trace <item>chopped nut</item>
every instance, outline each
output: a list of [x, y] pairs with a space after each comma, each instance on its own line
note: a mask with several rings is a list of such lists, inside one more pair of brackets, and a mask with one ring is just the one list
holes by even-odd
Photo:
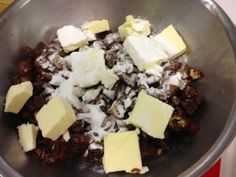
[[135, 86], [135, 82], [136, 80], [135, 79], [137, 78], [128, 75], [124, 73], [120, 75], [120, 79], [126, 84], [131, 87], [134, 87]]
[[136, 168], [135, 168], [131, 170], [131, 173], [140, 173], [142, 171], [140, 169]]
[[161, 156], [163, 152], [163, 149], [162, 148], [158, 148], [157, 150], [157, 154], [156, 152], [157, 156]]
[[203, 77], [203, 73], [199, 70], [194, 69], [190, 69], [190, 78], [193, 80], [197, 80]]
[[119, 119], [120, 119], [124, 118], [125, 110], [123, 105], [117, 101], [114, 101], [110, 108], [108, 109], [108, 113], [109, 113]]

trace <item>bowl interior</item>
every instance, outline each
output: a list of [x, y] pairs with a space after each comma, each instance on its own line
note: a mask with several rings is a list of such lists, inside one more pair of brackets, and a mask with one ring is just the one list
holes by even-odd
[[[189, 49], [187, 54], [190, 64], [202, 70], [205, 76], [202, 80], [198, 82], [198, 87], [205, 97], [206, 102], [196, 116], [200, 120], [201, 128], [200, 132], [196, 136], [183, 139], [179, 143], [179, 147], [160, 158], [147, 161], [143, 164], [149, 166], [150, 171], [146, 176], [173, 177], [178, 175], [189, 168], [205, 154], [214, 144], [225, 127], [227, 121], [235, 98], [235, 64], [233, 52], [229, 41], [223, 27], [215, 16], [213, 16], [199, 1], [191, 0], [180, 0], [176, 1], [168, 0], [118, 0], [102, 0], [98, 1], [94, 0], [72, 0], [68, 1], [62, 0], [53, 1], [43, 0], [39, 1], [33, 0], [25, 4], [27, 0], [22, 0], [17, 4], [24, 4], [23, 6], [13, 9], [11, 14], [0, 28], [0, 77], [0, 101], [1, 109], [4, 102], [5, 95], [10, 83], [9, 80], [14, 70], [17, 53], [20, 47], [24, 45], [30, 45], [34, 46], [39, 41], [49, 42], [55, 35], [56, 29], [66, 24], [73, 24], [78, 26], [85, 21], [96, 19], [108, 19], [114, 30], [124, 21], [125, 16], [130, 14], [143, 17], [149, 20], [157, 31], [165, 27], [170, 24], [174, 25], [182, 35]], [[81, 164], [79, 159], [51, 166], [43, 165], [37, 157], [32, 153], [25, 154], [22, 150], [18, 142], [14, 126], [16, 119], [1, 112], [0, 121], [0, 139], [2, 140], [0, 148], [0, 155], [4, 160], [21, 174], [26, 177], [39, 176], [49, 177], [54, 176], [60, 177], [65, 176], [69, 177], [76, 176], [95, 176], [94, 171], [96, 167], [87, 168], [85, 164]], [[133, 176], [122, 173], [118, 174], [111, 174], [108, 176]], [[98, 176], [104, 176], [103, 172], [95, 175]]]

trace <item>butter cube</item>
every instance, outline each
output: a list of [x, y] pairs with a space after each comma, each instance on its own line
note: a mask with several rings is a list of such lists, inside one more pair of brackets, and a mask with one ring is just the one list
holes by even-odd
[[17, 127], [19, 136], [19, 141], [25, 152], [30, 151], [36, 148], [36, 140], [38, 129], [35, 125], [31, 124], [27, 123], [29, 124], [23, 124]]
[[144, 168], [143, 168], [141, 159], [141, 155], [139, 145], [139, 141], [138, 136], [136, 131], [129, 131], [127, 132], [111, 133], [105, 136], [104, 139], [104, 150], [103, 163], [104, 169], [106, 173], [112, 172], [123, 171], [130, 173], [137, 171], [137, 169], [140, 170], [140, 174], [142, 172]]
[[128, 124], [132, 124], [137, 127], [141, 128], [144, 132], [151, 136], [155, 138], [164, 139], [164, 133], [170, 119], [174, 110], [175, 109], [171, 106], [153, 97], [148, 95], [143, 91], [141, 91], [138, 96], [136, 103], [130, 117], [126, 120], [127, 125]]
[[76, 121], [76, 117], [71, 105], [69, 103], [66, 99], [60, 96], [57, 96], [52, 99], [45, 105], [43, 106], [37, 114], [36, 117], [39, 127], [42, 132], [43, 137], [49, 138], [53, 140], [56, 140], [59, 136], [63, 135], [72, 124]]
[[147, 36], [151, 33], [150, 26], [151, 26], [149, 21], [137, 18], [134, 18], [134, 17], [130, 15], [126, 17], [126, 22], [120, 26], [119, 26], [118, 30], [122, 40], [123, 40], [127, 37], [133, 35], [142, 35]]
[[104, 88], [112, 89], [115, 84], [119, 79], [117, 75], [115, 74], [114, 73], [112, 70], [106, 70], [106, 71], [102, 73], [102, 84], [106, 87]]
[[83, 30], [87, 30], [92, 31], [90, 32], [97, 34], [95, 33], [100, 33], [105, 31], [109, 31], [110, 29], [109, 23], [108, 20], [102, 19], [104, 20], [96, 20], [89, 22], [84, 23], [81, 27]]
[[155, 41], [145, 36], [140, 36], [128, 36], [124, 42], [124, 44], [123, 44], [126, 51], [130, 56], [140, 71], [146, 70], [154, 67], [169, 58], [168, 56], [159, 44]]
[[31, 82], [30, 81], [26, 81], [16, 85], [11, 86], [8, 91], [6, 98], [6, 100], [4, 112], [18, 113], [22, 108], [29, 98], [32, 96], [33, 92], [33, 87]]
[[173, 26], [174, 25], [169, 25], [168, 27], [164, 29], [161, 33], [155, 36], [154, 37], [154, 38], [163, 48], [167, 53], [168, 54], [169, 58], [175, 58], [186, 52], [186, 46], [182, 38], [178, 33]]
[[88, 43], [86, 35], [79, 29], [81, 28], [76, 28], [76, 27], [71, 25], [67, 25], [57, 30], [57, 35], [62, 47], [63, 47], [64, 51], [67, 52], [73, 51], [84, 45]]

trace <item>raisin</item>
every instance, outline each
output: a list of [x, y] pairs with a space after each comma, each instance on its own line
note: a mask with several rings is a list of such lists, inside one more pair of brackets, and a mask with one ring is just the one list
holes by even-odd
[[102, 162], [102, 158], [103, 154], [102, 150], [98, 149], [92, 149], [91, 151], [91, 148], [88, 152], [88, 154], [85, 159], [86, 161], [93, 162], [100, 162], [101, 163]]
[[43, 42], [39, 42], [34, 49], [35, 56], [37, 57], [41, 55], [43, 51], [46, 47], [46, 46]]
[[173, 96], [171, 99], [171, 103], [172, 102], [174, 106], [176, 106], [180, 105], [180, 101], [181, 102], [179, 98], [177, 96]]
[[195, 95], [194, 100], [198, 105], [201, 105], [203, 103], [204, 99], [202, 95], [198, 94], [199, 95]]
[[57, 161], [57, 157], [53, 154], [45, 154], [43, 158], [43, 163], [50, 165], [51, 164], [55, 163]]
[[176, 95], [179, 90], [179, 87], [175, 85], [169, 85], [169, 89], [167, 91], [167, 95], [170, 97]]
[[12, 80], [14, 84], [19, 84], [26, 81], [31, 81], [32, 79], [30, 76], [30, 75], [25, 76], [17, 75], [13, 77]]
[[191, 133], [195, 133], [199, 132], [200, 128], [199, 124], [195, 122], [193, 122], [191, 121], [186, 129], [186, 131], [190, 132]]
[[146, 159], [147, 158], [156, 156], [156, 148], [155, 148], [147, 143], [146, 141], [140, 141], [140, 145], [141, 155], [142, 159]]
[[21, 57], [26, 58], [35, 59], [36, 57], [36, 55], [34, 51], [31, 47], [27, 46], [23, 46], [21, 49]]
[[196, 112], [198, 108], [198, 104], [192, 99], [184, 99], [186, 100], [181, 100], [181, 104], [184, 109], [188, 114], [190, 116], [191, 116]]
[[126, 125], [127, 129], [130, 130], [135, 130], [137, 128], [134, 126], [135, 125], [130, 124]]
[[198, 96], [198, 94], [197, 90], [193, 87], [191, 86], [187, 86], [184, 91], [184, 96], [187, 98], [194, 98], [197, 94]]
[[27, 61], [25, 60], [23, 60], [19, 62], [17, 66], [17, 70], [20, 75], [27, 75], [32, 69], [32, 64], [31, 64]]
[[72, 135], [68, 143], [69, 143], [69, 147], [72, 152], [75, 153], [84, 153], [88, 146], [90, 142], [90, 140], [89, 136], [81, 134], [76, 134], [78, 135]]
[[78, 120], [74, 123], [73, 124], [69, 129], [70, 132], [75, 133], [79, 133], [77, 134], [82, 133], [84, 132], [84, 126], [82, 121], [80, 120]]

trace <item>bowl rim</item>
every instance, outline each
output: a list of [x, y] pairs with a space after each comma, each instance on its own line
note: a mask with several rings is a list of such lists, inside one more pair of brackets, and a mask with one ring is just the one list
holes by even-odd
[[[221, 155], [225, 149], [230, 143], [234, 138], [236, 134], [236, 99], [233, 105], [228, 119], [223, 130], [219, 136], [216, 141], [206, 153], [196, 162], [190, 167], [180, 174], [179, 177], [197, 177], [203, 174]], [[230, 19], [220, 6], [213, 0], [199, 0], [202, 5], [217, 18], [223, 27], [226, 34], [231, 44], [232, 49], [234, 54], [234, 59], [236, 59], [236, 29], [234, 25]], [[0, 14], [0, 26], [4, 26], [4, 23], [13, 15], [32, 0], [17, 0], [10, 5], [7, 10]], [[0, 176], [7, 177], [7, 176], [18, 177], [24, 177], [19, 173], [11, 166], [0, 156]]]

